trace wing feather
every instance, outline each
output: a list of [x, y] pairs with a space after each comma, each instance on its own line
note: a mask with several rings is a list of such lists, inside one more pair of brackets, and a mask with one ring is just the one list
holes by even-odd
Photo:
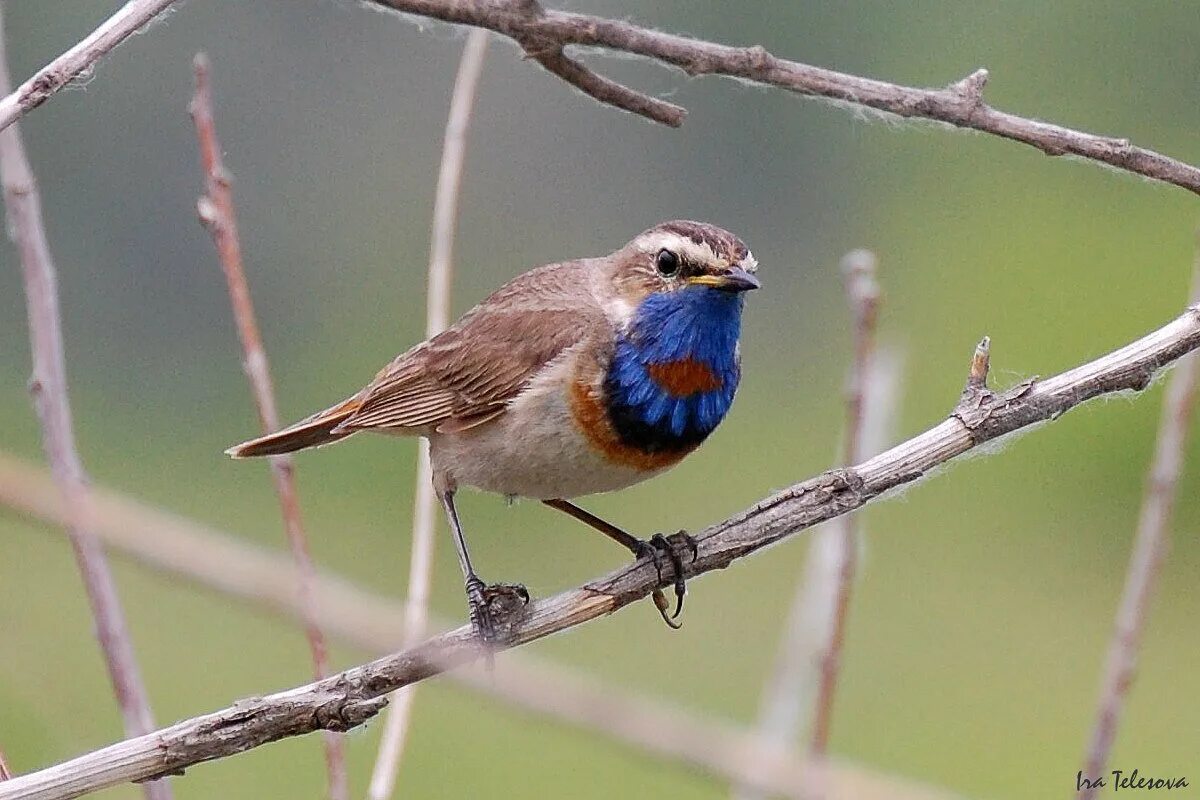
[[361, 406], [338, 429], [347, 431], [371, 428], [400, 431], [435, 428], [441, 431], [462, 430], [483, 424], [502, 414], [506, 405], [526, 387], [536, 374], [563, 351], [589, 335], [602, 335], [609, 322], [589, 289], [590, 261], [560, 263], [530, 271], [510, 282], [465, 315], [453, 327], [399, 356], [363, 390]]

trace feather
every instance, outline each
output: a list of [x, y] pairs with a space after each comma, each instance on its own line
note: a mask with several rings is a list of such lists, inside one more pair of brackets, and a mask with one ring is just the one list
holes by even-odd
[[417, 433], [432, 426], [441, 432], [466, 430], [496, 419], [542, 369], [567, 348], [592, 335], [613, 336], [605, 314], [588, 288], [592, 262], [578, 261], [538, 268], [513, 280], [470, 311], [452, 327], [398, 357], [363, 390], [360, 408], [337, 426], [338, 433], [369, 429]]

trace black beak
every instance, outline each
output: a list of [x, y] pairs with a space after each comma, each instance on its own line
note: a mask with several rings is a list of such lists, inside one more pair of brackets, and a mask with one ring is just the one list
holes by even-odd
[[721, 275], [699, 275], [687, 280], [690, 284], [707, 286], [731, 292], [742, 292], [760, 288], [761, 284], [756, 277], [741, 267], [733, 267], [725, 270]]
[[740, 267], [733, 267], [720, 277], [722, 283], [721, 288], [727, 291], [742, 292], [761, 288], [761, 282], [752, 274]]

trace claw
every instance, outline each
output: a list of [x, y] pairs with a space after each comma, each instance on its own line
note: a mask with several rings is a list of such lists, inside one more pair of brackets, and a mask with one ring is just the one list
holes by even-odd
[[525, 586], [521, 584], [498, 583], [485, 586], [483, 590], [483, 596], [490, 613], [495, 617], [502, 619], [510, 617], [529, 603], [530, 599], [529, 593]]
[[696, 540], [684, 531], [680, 531], [669, 539], [659, 532], [646, 541], [639, 542], [635, 554], [637, 558], [649, 557], [655, 567], [659, 583], [663, 578], [662, 570], [664, 554], [672, 566], [673, 582], [673, 589], [676, 601], [674, 611], [668, 614], [669, 604], [661, 589], [654, 589], [653, 600], [667, 626], [676, 630], [682, 625], [674, 622], [682, 613], [686, 587], [682, 557], [672, 539], [682, 539], [682, 543], [690, 550], [693, 562], [698, 555], [698, 546]]
[[660, 614], [663, 621], [668, 627], [678, 631], [682, 626], [682, 622], [674, 622], [674, 617], [668, 615], [669, 602], [665, 596], [661, 589], [655, 589], [652, 595], [653, 601]]

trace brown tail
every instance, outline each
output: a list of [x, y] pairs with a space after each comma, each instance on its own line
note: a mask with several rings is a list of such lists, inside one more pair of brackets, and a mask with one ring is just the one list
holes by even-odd
[[360, 398], [355, 396], [333, 407], [317, 413], [297, 423], [273, 433], [241, 443], [226, 450], [226, 454], [236, 459], [275, 455], [279, 455], [335, 442], [352, 435], [355, 431], [334, 432], [335, 428], [351, 416], [360, 407]]

